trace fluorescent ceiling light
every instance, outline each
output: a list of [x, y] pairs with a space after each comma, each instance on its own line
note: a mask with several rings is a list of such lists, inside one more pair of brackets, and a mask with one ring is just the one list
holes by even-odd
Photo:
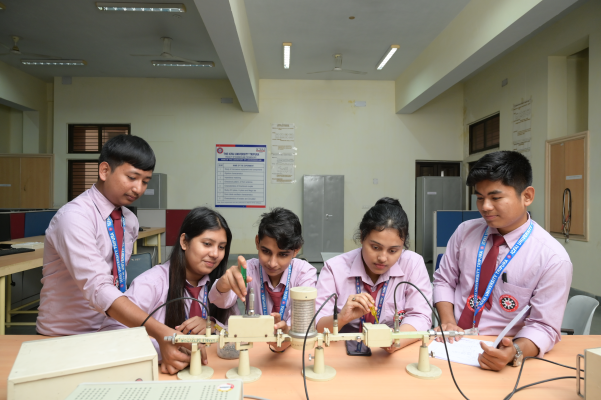
[[287, 42], [283, 42], [283, 61], [284, 69], [289, 69], [290, 67], [290, 59], [291, 47], [291, 43]]
[[152, 66], [175, 67], [213, 67], [215, 66], [214, 62], [206, 61], [199, 61], [196, 63], [190, 63], [182, 61], [164, 60], [155, 60], [151, 61]]
[[100, 11], [112, 11], [145, 12], [186, 12], [185, 5], [180, 3], [113, 3], [97, 2], [96, 5]]
[[386, 64], [394, 54], [400, 47], [399, 45], [391, 45], [389, 50], [386, 53], [379, 63], [378, 62], [377, 70], [382, 70]]
[[85, 60], [76, 60], [70, 59], [72, 60], [60, 59], [37, 59], [23, 60], [22, 58], [21, 63], [24, 65], [50, 66], [83, 66], [87, 64]]

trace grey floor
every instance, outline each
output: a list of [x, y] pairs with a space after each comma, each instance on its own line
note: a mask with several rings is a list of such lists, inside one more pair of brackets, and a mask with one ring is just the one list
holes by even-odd
[[[6, 335], [35, 335], [36, 333], [35, 326], [12, 326], [6, 328]], [[590, 335], [601, 335], [601, 307], [598, 307], [593, 317]], [[36, 318], [36, 314], [27, 314], [23, 315], [19, 315], [13, 316], [13, 322], [35, 322]], [[427, 263], [426, 266], [431, 279], [433, 272], [431, 263]], [[319, 272], [323, 266], [323, 263], [312, 263], [311, 263]], [[236, 259], [230, 257], [229, 262], [232, 265], [236, 263]], [[239, 305], [242, 311], [243, 310], [242, 301]], [[570, 293], [570, 297], [572, 297], [573, 293]], [[244, 255], [250, 257], [252, 255]]]

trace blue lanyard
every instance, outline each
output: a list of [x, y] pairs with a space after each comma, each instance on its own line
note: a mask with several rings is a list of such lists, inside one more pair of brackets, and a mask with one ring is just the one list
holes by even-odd
[[[207, 285], [205, 284], [203, 288], [203, 298], [202, 302], [208, 307], [209, 306], [207, 296], [208, 298], [208, 294]], [[199, 305], [200, 309], [201, 307], [202, 318], [205, 319], [206, 319], [206, 312], [205, 308]], [[186, 320], [189, 319], [188, 313], [186, 313]], [[191, 302], [190, 309], [192, 304]], [[190, 293], [189, 290], [188, 293]], [[193, 302], [193, 300], [190, 301]]]
[[[383, 304], [385, 294], [387, 290], [388, 283], [389, 281], [387, 280], [382, 287], [379, 298], [377, 311], [377, 315], [378, 321], [381, 321], [381, 312]], [[362, 293], [361, 283], [361, 279], [360, 277], [356, 277], [356, 291], [357, 295]], [[360, 320], [362, 325], [365, 323], [365, 316], [361, 316]]]
[[478, 293], [480, 274], [482, 264], [488, 235], [488, 226], [485, 231], [480, 244], [477, 256], [474, 291], [474, 310], [473, 325], [475, 328], [476, 322], [476, 315], [484, 306], [488, 300], [501, 274], [508, 264], [515, 256], [529, 237], [534, 227], [532, 220], [528, 228], [512, 248], [497, 268], [490, 280], [482, 298], [478, 300]]
[[109, 216], [106, 220], [106, 224], [108, 232], [112, 245], [117, 268], [119, 281], [119, 287], [120, 291], [124, 293], [126, 290], [126, 282], [125, 259], [125, 219], [123, 215], [121, 218], [121, 222], [123, 230], [123, 236], [122, 245], [121, 256], [119, 256], [119, 251], [115, 232], [112, 218]]
[[[279, 311], [281, 320], [284, 320], [284, 315], [288, 300], [289, 295], [290, 281], [292, 269], [291, 263], [288, 268], [287, 282], [281, 302]], [[263, 315], [271, 315], [267, 311], [267, 305], [265, 293], [264, 283], [260, 284], [261, 296], [261, 303], [262, 307]], [[263, 280], [262, 271], [262, 267], [263, 266], [259, 265], [259, 272], [261, 281]]]

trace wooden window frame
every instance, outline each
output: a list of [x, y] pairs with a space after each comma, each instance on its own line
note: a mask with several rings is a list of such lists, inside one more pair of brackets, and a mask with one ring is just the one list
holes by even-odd
[[[478, 153], [489, 150], [496, 149], [500, 148], [500, 112], [490, 116], [474, 122], [469, 125], [469, 155]], [[473, 127], [480, 124], [484, 124], [485, 127], [486, 122], [492, 119], [499, 117], [499, 143], [491, 146], [486, 146], [486, 141], [487, 135], [485, 130], [484, 133], [484, 148], [476, 150], [475, 151], [472, 146], [473, 141], [472, 139], [473, 131]]]
[[[129, 127], [128, 135], [132, 135], [131, 128], [131, 124], [127, 123], [122, 124], [68, 124], [68, 154], [99, 154], [102, 147], [102, 128], [123, 127]], [[73, 140], [74, 128], [77, 127], [87, 127], [91, 128], [93, 127], [97, 128], [98, 140], [98, 151], [73, 151]]]
[[545, 229], [554, 237], [558, 239], [565, 239], [564, 235], [556, 232], [551, 232], [551, 220], [550, 216], [551, 194], [551, 146], [558, 143], [563, 143], [574, 140], [584, 139], [584, 179], [584, 199], [583, 211], [584, 235], [576, 235], [570, 234], [570, 240], [589, 242], [589, 196], [590, 168], [589, 161], [590, 157], [589, 136], [589, 131], [584, 131], [577, 134], [566, 136], [556, 139], [546, 141], [545, 158]]
[[75, 162], [94, 162], [98, 163], [98, 160], [94, 159], [68, 159], [67, 161], [68, 171], [67, 169], [68, 181], [68, 187], [67, 198], [69, 202], [73, 200], [75, 198], [71, 199], [70, 197], [73, 189], [73, 187], [72, 164]]

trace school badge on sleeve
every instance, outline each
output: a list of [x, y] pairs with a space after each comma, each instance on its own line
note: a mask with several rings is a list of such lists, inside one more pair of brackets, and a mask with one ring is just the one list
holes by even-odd
[[513, 312], [517, 310], [519, 306], [517, 299], [512, 296], [507, 294], [502, 294], [499, 299], [499, 303], [504, 310], [508, 312]]
[[[474, 296], [473, 294], [469, 296], [467, 300], [467, 307], [473, 312], [475, 312], [475, 307], [476, 305], [474, 300]], [[478, 303], [481, 299], [481, 297], [478, 297]]]

